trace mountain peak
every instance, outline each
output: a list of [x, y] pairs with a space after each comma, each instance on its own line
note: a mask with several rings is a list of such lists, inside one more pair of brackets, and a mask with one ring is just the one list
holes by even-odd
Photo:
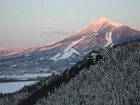
[[94, 23], [97, 22], [102, 23], [110, 21], [107, 17], [101, 17], [96, 20], [92, 22]]
[[105, 17], [101, 17], [97, 19], [98, 20], [93, 21], [79, 31], [78, 33], [82, 34], [83, 33], [96, 32], [100, 31], [109, 26], [112, 26], [117, 28], [118, 27], [122, 26], [122, 24], [115, 22], [111, 21], [109, 18]]
[[102, 25], [106, 23], [112, 25], [116, 27], [120, 27], [122, 24], [115, 22], [106, 17], [101, 17], [96, 20], [90, 23], [93, 24], [97, 24], [95, 25], [100, 24]]

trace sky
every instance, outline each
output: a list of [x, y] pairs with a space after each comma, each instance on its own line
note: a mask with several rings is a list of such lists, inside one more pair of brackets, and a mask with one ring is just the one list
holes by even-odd
[[78, 31], [83, 27], [92, 21], [97, 19], [98, 18], [103, 16], [107, 17], [112, 20], [129, 26], [136, 29], [140, 29], [140, 0], [0, 0], [0, 48], [6, 48], [21, 47], [26, 48], [45, 45], [49, 43], [56, 42], [68, 37], [73, 34], [73, 33]]

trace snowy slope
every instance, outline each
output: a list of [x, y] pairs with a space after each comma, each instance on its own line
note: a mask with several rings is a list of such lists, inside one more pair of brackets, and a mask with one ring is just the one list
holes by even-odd
[[79, 31], [77, 34], [82, 34], [94, 32], [98, 32], [103, 30], [109, 26], [111, 25], [115, 27], [119, 27], [123, 25], [122, 24], [114, 22], [110, 20], [106, 17], [102, 17], [90, 23]]
[[107, 44], [104, 45], [104, 47], [108, 47], [107, 46], [112, 44], [113, 39], [112, 38], [112, 32], [107, 32], [105, 38], [107, 40]]
[[49, 59], [55, 61], [66, 59], [70, 57], [75, 54], [78, 55], [80, 55], [80, 53], [73, 48], [73, 47], [79, 43], [87, 37], [85, 36], [82, 37], [82, 38], [73, 42], [69, 45], [68, 44], [67, 48], [66, 48], [61, 52], [63, 53], [58, 53]]

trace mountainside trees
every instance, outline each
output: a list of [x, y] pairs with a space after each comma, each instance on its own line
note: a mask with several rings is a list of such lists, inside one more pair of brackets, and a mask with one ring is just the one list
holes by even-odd
[[45, 80], [40, 82], [35, 85], [30, 86], [25, 88], [18, 92], [10, 95], [4, 96], [4, 97], [0, 99], [0, 105], [139, 105], [140, 103], [140, 40], [136, 40], [138, 41], [129, 42], [119, 45], [118, 45], [113, 48], [107, 48], [107, 51], [102, 49], [97, 51], [92, 52], [83, 59], [84, 60], [79, 62], [69, 70], [65, 70], [62, 74], [58, 75], [53, 75], [49, 77]]
[[111, 49], [110, 49], [104, 54], [103, 59], [99, 61], [96, 65], [91, 65], [88, 70], [86, 68], [79, 73], [75, 78], [71, 79], [69, 83], [65, 84], [61, 84], [60, 88], [56, 89], [55, 89], [54, 93], [50, 95], [39, 100], [36, 104], [37, 105], [139, 105], [140, 103], [140, 42], [135, 42], [127, 44]]

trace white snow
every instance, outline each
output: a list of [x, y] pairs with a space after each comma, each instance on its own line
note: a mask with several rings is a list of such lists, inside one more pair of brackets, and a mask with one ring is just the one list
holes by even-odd
[[112, 44], [112, 32], [107, 32], [105, 38], [107, 41], [107, 45], [106, 43], [104, 47], [106, 47], [111, 44]]
[[63, 53], [59, 53], [50, 58], [50, 60], [56, 61], [66, 59], [70, 57], [74, 54], [80, 55], [80, 53], [73, 48], [73, 47], [86, 38], [86, 36], [83, 36], [83, 37], [78, 40], [77, 40], [73, 42], [69, 45], [68, 44], [67, 48], [66, 48], [61, 52]]
[[80, 55], [75, 49], [70, 46], [67, 47], [67, 48], [62, 51], [62, 53], [59, 53], [50, 58], [50, 60], [56, 61], [69, 58], [71, 56], [75, 53], [75, 54]]
[[[110, 20], [106, 17], [102, 17], [92, 22], [80, 30], [78, 33], [79, 34], [93, 32], [98, 32], [99, 30], [103, 30], [105, 28], [109, 25], [114, 25], [112, 26], [118, 27], [122, 26], [122, 24], [114, 22]], [[105, 23], [106, 23], [106, 24], [105, 25]]]
[[82, 38], [78, 40], [71, 43], [70, 46], [71, 47], [72, 47], [78, 44], [78, 43], [86, 38], [86, 36], [83, 36]]
[[74, 49], [75, 48], [68, 47], [65, 49], [64, 50], [62, 54], [58, 59], [66, 59], [73, 55], [74, 54], [80, 55], [81, 54]]
[[61, 55], [61, 53], [59, 53], [50, 58], [50, 60], [57, 61], [58, 61], [58, 59]]
[[43, 60], [46, 59], [42, 57], [40, 58], [39, 59], [39, 60]]
[[84, 52], [84, 54], [88, 54], [90, 52]]
[[11, 65], [12, 67], [16, 67], [18, 65]]
[[114, 43], [113, 43], [110, 45], [111, 49], [114, 45]]

